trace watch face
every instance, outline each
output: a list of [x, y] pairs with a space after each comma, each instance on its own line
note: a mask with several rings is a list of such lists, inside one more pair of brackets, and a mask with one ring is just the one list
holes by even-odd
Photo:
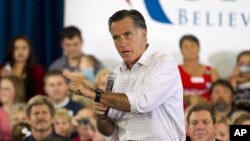
[[100, 89], [96, 89], [96, 92], [101, 93], [104, 91]]

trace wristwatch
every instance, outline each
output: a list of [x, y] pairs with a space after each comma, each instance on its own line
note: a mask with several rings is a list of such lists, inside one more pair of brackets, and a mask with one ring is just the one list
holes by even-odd
[[96, 96], [94, 100], [95, 102], [99, 102], [102, 94], [103, 92], [104, 91], [100, 89], [96, 89], [95, 92]]

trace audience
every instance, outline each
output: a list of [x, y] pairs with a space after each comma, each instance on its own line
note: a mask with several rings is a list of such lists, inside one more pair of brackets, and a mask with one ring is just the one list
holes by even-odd
[[74, 137], [74, 141], [105, 141], [104, 137], [100, 134], [96, 128], [96, 118], [94, 114], [94, 113], [91, 108], [82, 108], [72, 120], [73, 125], [75, 126], [77, 131], [79, 135], [79, 137], [75, 138]]
[[230, 141], [230, 132], [229, 128], [230, 130], [231, 121], [227, 118], [223, 118], [217, 121], [219, 122], [216, 122], [216, 131], [215, 136], [217, 140], [222, 141]]
[[[84, 41], [81, 34], [81, 31], [77, 28], [73, 26], [69, 26], [64, 28], [61, 34], [61, 44], [64, 54], [65, 55], [61, 57], [54, 61], [50, 67], [50, 70], [55, 70], [53, 69], [62, 70], [67, 70], [71, 72], [80, 72], [79, 68], [79, 64], [82, 56], [86, 54], [82, 54], [82, 47], [84, 43]], [[95, 57], [91, 56], [94, 60], [94, 73], [96, 74], [103, 66]]]
[[31, 135], [31, 129], [28, 123], [20, 122], [21, 123], [14, 124], [12, 131], [13, 141], [19, 141], [23, 140], [29, 136]]
[[103, 69], [101, 70], [97, 73], [97, 74], [95, 78], [94, 87], [100, 89], [104, 91], [106, 91], [107, 83], [108, 79], [107, 81], [107, 75], [112, 71], [108, 69]]
[[11, 140], [11, 123], [9, 117], [12, 113], [10, 113], [10, 110], [12, 106], [16, 103], [21, 102], [24, 98], [24, 90], [22, 82], [20, 79], [14, 76], [10, 76], [6, 77], [2, 77], [1, 81], [0, 82], [0, 104], [1, 102], [0, 111], [0, 140], [4, 140], [6, 141]]
[[[186, 107], [193, 104], [197, 104], [196, 99], [200, 99], [202, 98], [208, 100], [210, 99], [209, 89], [212, 83], [213, 82], [218, 79], [218, 74], [215, 68], [213, 68], [209, 66], [204, 65], [199, 62], [199, 58], [200, 46], [198, 38], [193, 35], [184, 35], [180, 40], [180, 46], [181, 52], [183, 56], [183, 64], [179, 65], [178, 67], [181, 75], [183, 87], [184, 89], [184, 106]], [[204, 99], [203, 102], [205, 101]]]
[[18, 78], [14, 76], [10, 76], [8, 77], [3, 77], [0, 82], [0, 101], [2, 105], [2, 107], [8, 114], [10, 110], [10, 109], [12, 105], [19, 102], [23, 102], [24, 98], [24, 89], [22, 81]]
[[[71, 139], [75, 141], [105, 141], [104, 137], [100, 134], [96, 128], [96, 118], [92, 110], [93, 101], [77, 95], [71, 95], [68, 91], [67, 81], [62, 75], [62, 71], [65, 70], [73, 74], [83, 76], [89, 81], [89, 85], [106, 91], [107, 81], [107, 75], [112, 71], [108, 69], [102, 69], [103, 65], [93, 56], [82, 53], [82, 49], [84, 42], [80, 30], [72, 25], [63, 29], [61, 36], [61, 44], [64, 55], [56, 60], [50, 67], [50, 71], [45, 74], [44, 67], [36, 63], [30, 40], [23, 36], [18, 36], [12, 39], [3, 65], [0, 65], [0, 73], [1, 77], [0, 86], [0, 141], [43, 141], [62, 140], [67, 141]], [[199, 56], [200, 46], [198, 38], [193, 35], [184, 35], [180, 40], [180, 49], [183, 56], [183, 63], [178, 66], [182, 80], [184, 91], [184, 97], [187, 139], [193, 141], [229, 141], [229, 126], [233, 123], [237, 125], [250, 125], [250, 50], [242, 51], [237, 58], [237, 63], [228, 81], [220, 79], [215, 68], [199, 63]], [[44, 90], [49, 97], [43, 96], [35, 96], [38, 94], [44, 94]], [[203, 105], [211, 102], [211, 106]], [[23, 102], [28, 101], [27, 107]], [[216, 123], [215, 117], [219, 118]], [[74, 101], [81, 101], [81, 104]], [[232, 117], [230, 121], [227, 117]]]
[[54, 120], [54, 124], [55, 132], [60, 135], [64, 137], [70, 138], [72, 133], [73, 133], [73, 127], [71, 123], [71, 114], [70, 116], [68, 110], [64, 108], [59, 108], [61, 109], [57, 109], [55, 115]]
[[5, 62], [3, 66], [0, 66], [1, 76], [2, 77], [13, 75], [23, 80], [25, 87], [26, 100], [30, 99], [32, 97], [37, 94], [43, 94], [43, 81], [42, 81], [45, 70], [43, 66], [37, 64], [35, 60], [35, 56], [30, 42], [29, 39], [23, 36], [18, 36], [14, 38], [13, 38], [8, 49], [8, 51], [6, 55]]
[[37, 95], [39, 96], [35, 96], [28, 101], [26, 109], [26, 115], [28, 120], [29, 126], [30, 124], [32, 134], [23, 140], [26, 141], [40, 141], [47, 138], [48, 137], [52, 137], [57, 138], [63, 141], [70, 141], [70, 139], [62, 137], [54, 132], [53, 131], [52, 125], [54, 116], [55, 114], [55, 109], [51, 100], [45, 96], [43, 96]]
[[242, 115], [235, 120], [234, 123], [236, 125], [250, 125], [250, 114], [244, 114]]
[[44, 89], [46, 93], [50, 98], [52, 100], [53, 104], [56, 109], [61, 108], [66, 108], [71, 116], [75, 115], [83, 106], [80, 104], [76, 102], [71, 100], [71, 99], [68, 95], [68, 86], [65, 79], [62, 75], [62, 72], [58, 70], [52, 70], [48, 72], [47, 72], [44, 78], [45, 87]]
[[211, 102], [216, 115], [216, 116], [225, 117], [230, 117], [235, 110], [236, 112], [236, 109], [233, 103], [234, 102], [235, 94], [234, 90], [232, 86], [228, 81], [220, 79], [220, 80], [215, 81], [212, 85], [210, 89], [211, 97]]
[[11, 131], [11, 127], [10, 122], [8, 116], [8, 115], [1, 107], [0, 110], [0, 141], [12, 141]]
[[237, 60], [237, 64], [234, 69], [231, 78], [230, 76], [230, 81], [236, 91], [236, 98], [235, 102], [236, 106], [240, 109], [249, 111], [250, 113], [250, 52], [248, 49], [247, 51], [243, 51], [238, 55]]
[[188, 114], [187, 117], [187, 127], [188, 131], [187, 131], [190, 137], [191, 141], [214, 141], [215, 139], [215, 131], [216, 127], [215, 126], [216, 121], [215, 114], [213, 110], [210, 106], [206, 105], [195, 105], [190, 109]]
[[243, 110], [239, 110], [237, 111], [236, 111], [232, 114], [230, 118], [233, 124], [234, 123], [236, 122], [234, 121], [242, 115], [250, 114], [249, 112]]
[[94, 61], [91, 57], [84, 55], [86, 56], [83, 56], [81, 57], [79, 67], [81, 75], [87, 78], [90, 82], [92, 85], [94, 82], [95, 76], [94, 67], [95, 67], [94, 65]]
[[14, 104], [11, 108], [10, 111], [10, 115], [9, 115], [12, 126], [14, 125], [23, 122], [21, 123], [26, 123], [27, 121], [27, 119], [25, 113], [25, 104], [23, 103], [16, 103], [18, 104]]

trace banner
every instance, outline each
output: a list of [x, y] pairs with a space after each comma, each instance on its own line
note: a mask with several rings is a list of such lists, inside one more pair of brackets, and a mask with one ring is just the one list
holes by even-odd
[[116, 50], [112, 39], [108, 29], [108, 18], [115, 12], [122, 9], [137, 9], [144, 15], [148, 29], [148, 43], [153, 47], [175, 57], [178, 63], [182, 63], [182, 58], [179, 46], [179, 39], [185, 34], [192, 34], [198, 37], [200, 41], [200, 61], [204, 64], [215, 66], [222, 77], [228, 77], [231, 73], [232, 68], [235, 64], [237, 54], [243, 50], [250, 49], [250, 0], [167, 0], [67, 0], [65, 4], [66, 8], [65, 15], [65, 26], [74, 25], [80, 28], [83, 33], [85, 44], [83, 50], [84, 52], [95, 55], [107, 65], [113, 67], [122, 61]]

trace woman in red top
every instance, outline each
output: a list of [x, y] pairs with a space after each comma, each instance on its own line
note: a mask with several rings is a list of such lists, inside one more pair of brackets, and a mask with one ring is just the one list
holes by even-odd
[[11, 141], [11, 124], [9, 118], [10, 112], [11, 107], [16, 103], [20, 102], [24, 102], [23, 101], [24, 90], [22, 82], [20, 79], [13, 76], [9, 76], [11, 77], [3, 77], [0, 81], [0, 104], [1, 102], [0, 111], [0, 141]]
[[37, 94], [43, 94], [43, 77], [45, 73], [45, 70], [43, 66], [37, 64], [35, 60], [35, 56], [30, 42], [26, 37], [22, 36], [16, 36], [10, 43], [10, 45], [7, 52], [4, 65], [3, 64], [0, 68], [1, 73], [1, 77], [12, 75], [22, 79], [24, 82], [25, 86], [26, 100], [30, 99], [32, 97]]
[[209, 90], [211, 83], [218, 79], [218, 75], [217, 71], [213, 68], [209, 66], [204, 65], [199, 62], [199, 52], [200, 50], [199, 41], [195, 36], [191, 35], [186, 35], [181, 38], [180, 42], [180, 46], [181, 52], [183, 56], [183, 64], [178, 66], [182, 80], [183, 87], [184, 91], [184, 102], [185, 106], [196, 104], [198, 102], [203, 102], [205, 98], [205, 100], [209, 100], [210, 97]]

